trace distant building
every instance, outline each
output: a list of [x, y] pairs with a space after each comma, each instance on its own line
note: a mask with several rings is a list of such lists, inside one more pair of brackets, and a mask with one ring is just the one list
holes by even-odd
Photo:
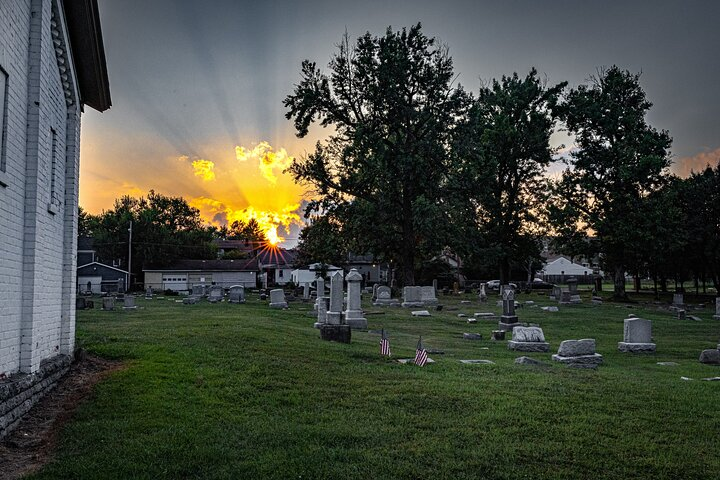
[[292, 280], [292, 272], [295, 268], [294, 266], [296, 257], [296, 253], [294, 249], [275, 248], [268, 248], [260, 251], [256, 256], [260, 275], [267, 275], [267, 282], [268, 286], [278, 285], [281, 286], [285, 285]]
[[565, 256], [560, 256], [548, 262], [539, 273], [543, 280], [553, 283], [561, 283], [570, 277], [576, 277], [582, 283], [591, 283], [596, 274], [602, 275], [602, 271], [594, 270], [590, 267], [574, 263]]
[[248, 288], [255, 288], [257, 284], [258, 263], [254, 258], [246, 260], [179, 260], [167, 266], [143, 268], [144, 276], [144, 287], [150, 287], [156, 291], [166, 290], [181, 291], [189, 291], [195, 284], [214, 285], [219, 285], [226, 288], [236, 285], [242, 285]]
[[1, 0], [0, 7], [0, 319], [2, 327], [2, 343], [0, 347], [0, 375], [9, 376], [11, 383], [19, 371], [27, 375], [7, 391], [19, 391], [17, 396], [0, 400], [0, 438], [28, 408], [53, 385], [44, 376], [60, 377], [75, 347], [75, 311], [80, 119], [84, 104], [102, 112], [111, 106], [97, 0]]
[[93, 238], [81, 235], [78, 239], [77, 262], [77, 293], [86, 293], [99, 294], [109, 292], [113, 293], [118, 292], [124, 292], [129, 283], [129, 273], [115, 265], [109, 265], [99, 261], [99, 258], [95, 249]]
[[353, 268], [357, 270], [363, 277], [365, 285], [371, 285], [377, 283], [387, 284], [389, 279], [389, 268], [387, 264], [376, 261], [372, 254], [361, 255], [357, 254], [349, 253], [347, 261], [343, 266], [345, 270], [349, 272]]

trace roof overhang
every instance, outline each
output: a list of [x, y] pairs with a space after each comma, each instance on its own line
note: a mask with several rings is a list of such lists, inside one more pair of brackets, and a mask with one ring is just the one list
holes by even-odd
[[62, 0], [63, 6], [68, 27], [72, 53], [79, 84], [81, 103], [89, 106], [98, 111], [102, 112], [110, 108], [111, 102], [108, 75], [97, 0]]

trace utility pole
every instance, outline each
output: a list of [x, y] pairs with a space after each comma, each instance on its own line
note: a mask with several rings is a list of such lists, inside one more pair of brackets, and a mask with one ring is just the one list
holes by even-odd
[[132, 250], [132, 219], [130, 222], [128, 231], [129, 231], [128, 254], [128, 280], [126, 288], [126, 293], [130, 291], [131, 273]]

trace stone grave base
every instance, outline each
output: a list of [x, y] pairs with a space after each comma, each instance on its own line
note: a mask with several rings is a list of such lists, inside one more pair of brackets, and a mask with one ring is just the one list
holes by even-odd
[[351, 327], [348, 325], [334, 325], [324, 324], [320, 326], [320, 332], [322, 340], [332, 341], [349, 344], [351, 341]]
[[232, 301], [234, 300], [228, 300], [228, 303], [233, 304], [243, 304], [247, 302], [244, 300]]
[[[415, 358], [409, 358], [405, 359], [397, 359], [397, 362], [402, 364], [409, 365], [414, 365], [415, 361]], [[435, 361], [429, 357], [428, 358], [426, 364], [430, 364], [435, 363]]]
[[270, 308], [281, 309], [289, 308], [287, 302], [278, 302], [276, 303], [271, 303], [269, 304]]
[[468, 359], [466, 360], [460, 360], [459, 359], [460, 363], [467, 364], [490, 364], [494, 365], [496, 363], [490, 360], [480, 359]]
[[523, 326], [518, 321], [517, 317], [502, 317], [498, 325], [498, 329], [506, 331], [511, 331], [518, 326]]
[[656, 350], [656, 344], [652, 343], [636, 343], [618, 342], [618, 350], [622, 352], [639, 353], [654, 353]]
[[420, 301], [421, 302], [402, 302], [402, 307], [407, 308], [412, 308], [423, 307], [424, 305], [424, 303]]
[[556, 354], [552, 355], [552, 360], [565, 364], [569, 367], [578, 368], [597, 368], [597, 366], [603, 362], [603, 358], [601, 354], [596, 353], [591, 355], [586, 355], [567, 357]]
[[183, 304], [195, 304], [199, 302], [199, 297], [189, 296], [185, 298], [182, 301]]
[[712, 318], [715, 320], [720, 320], [720, 315], [714, 315]]
[[525, 342], [509, 340], [507, 345], [509, 350], [527, 352], [549, 352], [549, 343], [545, 342]]
[[389, 306], [398, 307], [400, 306], [400, 302], [396, 299], [387, 300], [385, 299], [378, 299], [373, 302], [373, 306]]
[[367, 330], [368, 326], [367, 319], [360, 317], [362, 318], [346, 318], [345, 323], [350, 326], [354, 330]]

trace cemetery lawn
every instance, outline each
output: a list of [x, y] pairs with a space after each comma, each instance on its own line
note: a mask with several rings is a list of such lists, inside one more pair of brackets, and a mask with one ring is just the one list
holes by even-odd
[[[77, 325], [78, 345], [97, 355], [123, 361], [126, 366], [99, 383], [60, 434], [59, 448], [54, 460], [30, 479], [120, 479], [191, 478], [214, 479], [300, 478], [315, 479], [433, 478], [554, 479], [720, 479], [720, 383], [700, 380], [720, 375], [720, 368], [699, 364], [700, 351], [717, 346], [720, 328], [710, 308], [693, 313], [703, 321], [680, 320], [654, 306], [590, 305], [587, 296], [584, 304], [549, 313], [528, 306], [517, 311], [521, 321], [541, 324], [552, 352], [524, 354], [548, 362], [547, 368], [513, 364], [520, 354], [488, 339], [498, 321], [480, 320], [472, 326], [456, 314], [500, 310], [491, 294], [491, 304], [459, 304], [460, 297], [439, 297], [446, 309], [428, 318], [412, 318], [407, 309], [370, 307], [366, 302], [367, 317], [371, 329], [388, 329], [393, 359], [379, 356], [379, 335], [353, 331], [351, 345], [321, 341], [308, 303], [292, 302], [288, 311], [271, 310], [252, 293], [246, 305], [215, 304], [181, 305], [169, 297], [136, 301], [140, 308], [131, 312], [79, 311]], [[594, 338], [605, 361], [596, 371], [569, 369], [550, 360], [562, 339]], [[623, 319], [630, 313], [652, 320], [657, 354], [621, 354], [616, 343], [622, 340]], [[429, 355], [437, 362], [423, 368], [400, 364], [394, 359], [412, 357], [420, 333], [427, 348], [445, 351]], [[519, 295], [519, 300], [551, 305], [544, 295]], [[495, 365], [462, 365], [459, 359], [490, 359]], [[462, 340], [462, 332], [482, 332], [482, 341]], [[677, 366], [657, 366], [658, 361], [677, 362]]]

